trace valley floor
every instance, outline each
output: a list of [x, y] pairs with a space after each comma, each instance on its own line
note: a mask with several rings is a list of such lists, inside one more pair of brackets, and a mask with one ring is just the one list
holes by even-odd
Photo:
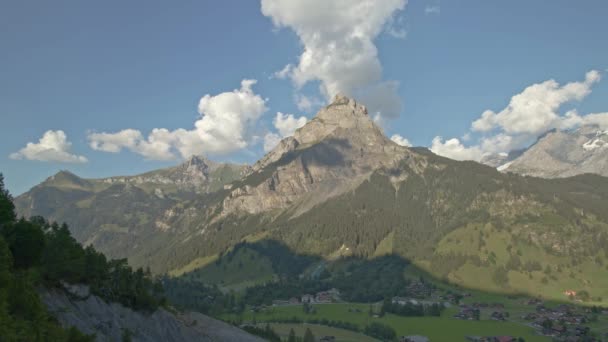
[[226, 315], [222, 318], [228, 320], [235, 320], [242, 318], [244, 322], [279, 322], [289, 320], [297, 320], [304, 321], [325, 319], [329, 320], [349, 322], [357, 325], [360, 329], [373, 322], [378, 322], [392, 327], [396, 332], [398, 336], [415, 335], [427, 336], [431, 341], [465, 341], [466, 336], [496, 336], [505, 335], [523, 338], [527, 341], [551, 341], [548, 337], [538, 335], [533, 328], [518, 322], [488, 320], [485, 316], [479, 321], [456, 319], [452, 317], [457, 311], [457, 307], [445, 310], [441, 317], [405, 317], [389, 314], [382, 317], [373, 317], [368, 314], [370, 304], [340, 303], [334, 304], [317, 304], [313, 305], [316, 310], [315, 314], [305, 314], [300, 305], [282, 306], [269, 307], [259, 312], [246, 311], [240, 318], [235, 315]]

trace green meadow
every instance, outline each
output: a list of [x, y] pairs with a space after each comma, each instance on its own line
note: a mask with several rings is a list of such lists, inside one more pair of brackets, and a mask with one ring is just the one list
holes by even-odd
[[[343, 329], [314, 324], [310, 324], [302, 323], [304, 324], [286, 323], [271, 323], [270, 326], [282, 339], [287, 339], [292, 328], [297, 336], [301, 338], [304, 334], [306, 329], [310, 329], [314, 336], [318, 338], [325, 336], [333, 336], [336, 338], [336, 342], [380, 342], [376, 339], [363, 334]], [[266, 324], [260, 323], [257, 327], [264, 328]]]
[[380, 318], [371, 317], [368, 313], [370, 309], [370, 304], [354, 304], [342, 303], [338, 304], [315, 304], [316, 314], [305, 314], [301, 305], [270, 307], [258, 313], [248, 311], [239, 317], [235, 315], [226, 315], [221, 318], [228, 320], [236, 320], [240, 318], [244, 321], [251, 322], [270, 322], [296, 318], [304, 321], [308, 320], [323, 319], [354, 323], [361, 329], [371, 322], [378, 322], [392, 327], [396, 332], [398, 336], [409, 335], [423, 335], [428, 337], [433, 341], [464, 341], [466, 336], [471, 335], [486, 336], [507, 335], [522, 337], [527, 341], [550, 341], [550, 339], [535, 334], [533, 329], [522, 324], [511, 322], [501, 322], [488, 320], [472, 321], [457, 320], [451, 317], [455, 309], [447, 310], [442, 317], [405, 317], [388, 314]]

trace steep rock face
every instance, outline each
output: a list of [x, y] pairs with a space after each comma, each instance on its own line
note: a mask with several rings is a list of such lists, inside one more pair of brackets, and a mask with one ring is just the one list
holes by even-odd
[[[398, 145], [386, 138], [382, 132], [368, 115], [366, 108], [352, 99], [338, 95], [331, 104], [320, 110], [316, 117], [295, 132], [294, 136], [286, 138], [273, 150], [253, 166], [248, 176], [223, 201], [223, 215], [239, 212], [254, 214], [290, 207], [296, 208], [295, 213], [301, 213], [315, 205], [355, 187], [375, 170], [382, 168], [393, 168], [407, 156], [415, 157], [407, 148]], [[314, 196], [306, 195], [314, 192]]]
[[122, 341], [125, 330], [129, 332], [133, 341], [149, 342], [164, 341], [195, 341], [262, 342], [263, 340], [225, 323], [198, 313], [186, 313], [174, 314], [161, 308], [152, 313], [137, 312], [116, 303], [107, 303], [98, 297], [91, 295], [79, 299], [60, 290], [44, 290], [41, 294], [41, 298], [51, 313], [64, 326], [72, 326], [86, 334], [95, 334], [98, 342]]
[[573, 131], [551, 131], [543, 136], [520, 156], [502, 167], [501, 170], [525, 175], [547, 178], [553, 178], [568, 177], [585, 173], [594, 173], [608, 177], [608, 131], [601, 130], [598, 126], [585, 126]]

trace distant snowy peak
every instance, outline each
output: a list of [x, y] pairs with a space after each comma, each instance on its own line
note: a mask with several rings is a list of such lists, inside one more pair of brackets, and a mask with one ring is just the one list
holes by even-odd
[[604, 130], [606, 131], [599, 131], [596, 133], [596, 137], [588, 141], [582, 145], [583, 149], [586, 151], [591, 151], [608, 146], [608, 130]]
[[497, 170], [501, 172], [507, 170], [509, 167], [513, 162], [514, 161], [510, 161], [497, 167]]
[[586, 173], [593, 173], [608, 177], [608, 131], [596, 125], [586, 125], [573, 130], [552, 130], [540, 136], [536, 142], [529, 147], [518, 156], [505, 158], [497, 154], [482, 161], [482, 163], [495, 167], [500, 171], [546, 178], [568, 177]]

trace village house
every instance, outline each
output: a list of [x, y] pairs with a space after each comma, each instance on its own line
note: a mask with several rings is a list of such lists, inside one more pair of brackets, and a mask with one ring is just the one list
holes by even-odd
[[491, 313], [490, 319], [498, 321], [505, 321], [507, 316], [504, 312], [496, 311], [495, 311]]
[[301, 303], [314, 303], [315, 301], [315, 297], [313, 295], [309, 294], [303, 294], [301, 298]]
[[315, 302], [318, 303], [331, 303], [333, 298], [333, 297], [329, 292], [325, 291], [324, 291], [316, 294], [315, 298]]
[[477, 308], [464, 305], [460, 307], [460, 311], [453, 317], [456, 318], [466, 320], [478, 320], [480, 315], [480, 310]]

